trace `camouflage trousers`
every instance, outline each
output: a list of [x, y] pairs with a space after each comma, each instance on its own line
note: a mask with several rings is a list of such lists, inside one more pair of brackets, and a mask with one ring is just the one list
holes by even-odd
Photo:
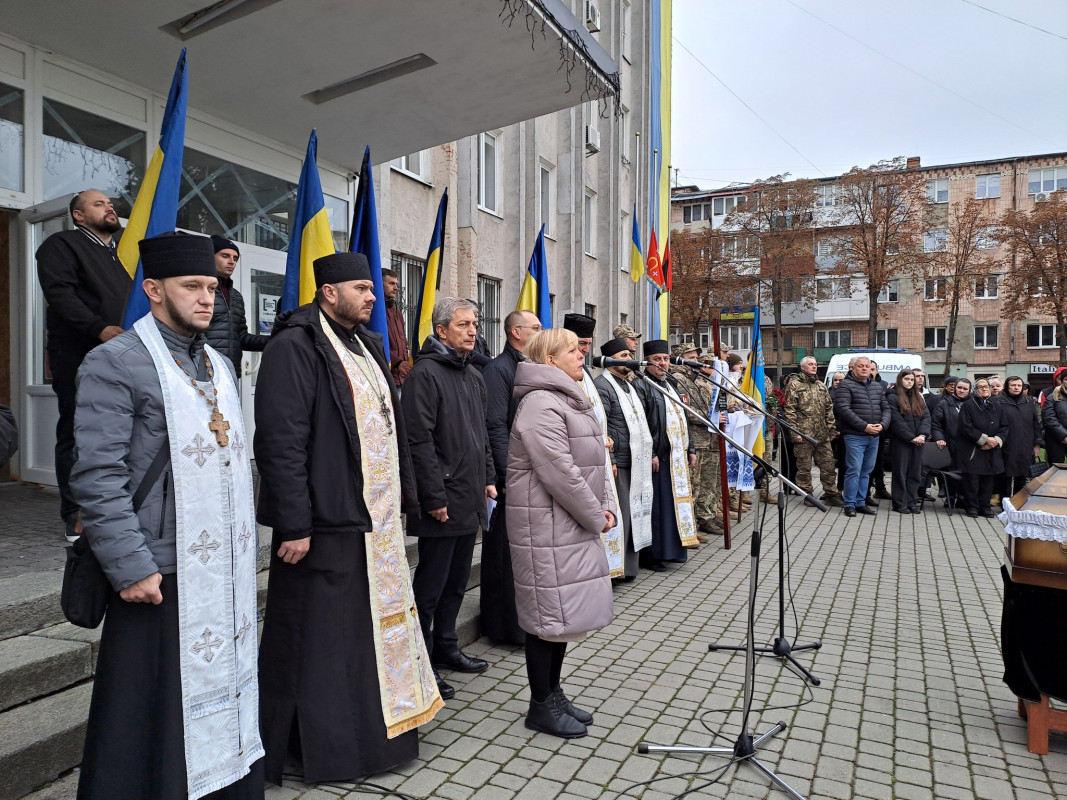
[[714, 445], [707, 448], [697, 449], [697, 465], [690, 469], [691, 490], [694, 502], [694, 513], [698, 526], [704, 526], [713, 521], [721, 523], [723, 518], [721, 488], [721, 478], [718, 447]]
[[813, 493], [811, 469], [813, 460], [818, 467], [824, 493], [830, 496], [839, 494], [836, 483], [836, 466], [830, 443], [822, 442], [816, 445], [812, 445], [805, 441], [793, 444], [796, 461], [796, 484], [809, 493]]

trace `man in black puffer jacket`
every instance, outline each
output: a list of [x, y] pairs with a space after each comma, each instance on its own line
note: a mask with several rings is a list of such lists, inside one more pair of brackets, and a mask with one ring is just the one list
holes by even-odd
[[880, 436], [889, 423], [890, 414], [883, 384], [870, 380], [871, 362], [867, 357], [858, 357], [846, 378], [839, 385], [834, 396], [834, 412], [838, 429], [843, 435], [846, 451], [846, 472], [843, 493], [845, 515], [874, 514], [874, 510], [867, 507], [866, 492], [870, 474], [875, 464]]
[[212, 240], [214, 246], [218, 285], [215, 291], [214, 313], [206, 335], [208, 344], [229, 358], [234, 366], [236, 375], [240, 378], [242, 371], [241, 361], [244, 350], [263, 351], [270, 337], [248, 333], [243, 297], [233, 284], [232, 276], [240, 256], [237, 246], [231, 241], [221, 236], [213, 235]]
[[[468, 657], [459, 650], [456, 622], [470, 574], [477, 533], [487, 525], [487, 497], [496, 498], [496, 473], [486, 428], [487, 395], [483, 376], [470, 364], [477, 331], [477, 306], [468, 300], [448, 296], [437, 301], [432, 312], [434, 335], [427, 337], [405, 382], [401, 399], [421, 513], [407, 516], [408, 534], [418, 537], [419, 558], [412, 584], [423, 633], [433, 666], [464, 672], [481, 672], [488, 668], [487, 661]], [[444, 694], [452, 688], [438, 680]]]

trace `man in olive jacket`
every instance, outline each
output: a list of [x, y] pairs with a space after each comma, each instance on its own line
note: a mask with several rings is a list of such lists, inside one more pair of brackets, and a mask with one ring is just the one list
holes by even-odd
[[[821, 482], [826, 499], [830, 505], [843, 506], [844, 502], [836, 487], [836, 469], [830, 441], [838, 436], [833, 409], [833, 402], [825, 385], [817, 376], [817, 360], [808, 355], [800, 363], [801, 373], [789, 383], [783, 408], [784, 419], [795, 431], [803, 433], [815, 439], [817, 444], [812, 445], [794, 433], [787, 434], [793, 436], [797, 485], [810, 495], [813, 491], [811, 469], [813, 460], [819, 469]], [[805, 499], [805, 504], [811, 504]]]
[[[487, 525], [486, 497], [497, 498], [495, 470], [486, 428], [487, 394], [483, 377], [469, 362], [477, 334], [476, 306], [469, 300], [447, 296], [436, 303], [433, 312], [434, 335], [427, 338], [406, 378], [401, 399], [421, 512], [407, 516], [408, 534], [419, 538], [419, 559], [412, 582], [424, 638], [434, 666], [465, 672], [481, 672], [488, 668], [486, 660], [470, 658], [460, 651], [455, 626], [469, 576], [477, 533]], [[452, 688], [438, 679], [444, 697]]]

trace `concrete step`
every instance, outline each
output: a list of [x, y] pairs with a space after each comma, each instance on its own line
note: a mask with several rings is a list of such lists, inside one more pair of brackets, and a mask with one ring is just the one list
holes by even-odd
[[0, 641], [0, 712], [39, 697], [50, 695], [93, 676], [92, 648], [88, 643], [26, 635]]
[[0, 800], [18, 800], [66, 772], [80, 762], [92, 683], [85, 683], [33, 702], [0, 713], [0, 783]]

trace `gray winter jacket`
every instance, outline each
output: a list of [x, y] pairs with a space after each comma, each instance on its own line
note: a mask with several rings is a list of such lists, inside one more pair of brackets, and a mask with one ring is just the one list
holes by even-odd
[[[71, 490], [80, 507], [86, 537], [114, 589], [121, 590], [154, 573], [173, 574], [176, 570], [175, 510], [170, 464], [166, 466], [135, 515], [131, 498], [161, 447], [167, 446], [167, 430], [161, 389], [153, 360], [138, 334], [130, 330], [93, 349], [79, 367], [75, 430], [77, 457], [70, 479]], [[177, 354], [185, 353], [198, 368], [198, 378], [207, 379], [202, 359], [203, 337], [185, 338], [157, 322], [167, 346]], [[218, 370], [233, 367], [222, 357], [220, 365], [211, 360], [218, 381]]]
[[517, 366], [514, 393], [519, 403], [511, 432], [507, 471], [507, 526], [514, 576], [518, 623], [523, 630], [545, 638], [592, 631], [608, 625], [613, 619], [612, 591], [606, 556], [600, 534], [605, 524], [605, 510], [617, 514], [605, 462], [605, 445], [598, 423], [579, 385], [555, 366], [523, 362]]

